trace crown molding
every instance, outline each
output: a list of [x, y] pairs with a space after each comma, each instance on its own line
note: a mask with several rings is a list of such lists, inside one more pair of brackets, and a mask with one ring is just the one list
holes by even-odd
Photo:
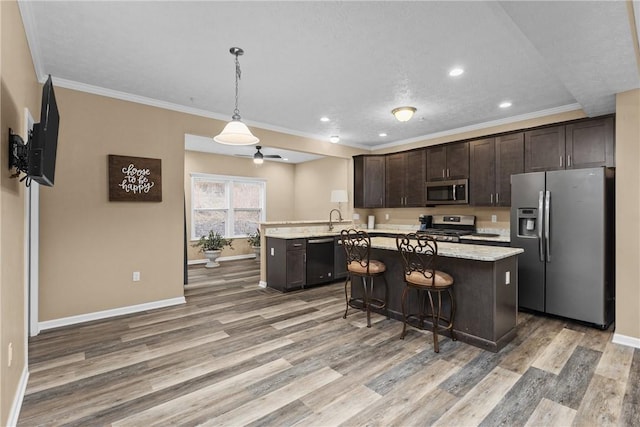
[[577, 103], [557, 107], [538, 111], [491, 121], [443, 131], [403, 140], [376, 146], [370, 150], [375, 151], [412, 143], [434, 139], [447, 136], [489, 128], [542, 117], [562, 113], [579, 110], [583, 108]]

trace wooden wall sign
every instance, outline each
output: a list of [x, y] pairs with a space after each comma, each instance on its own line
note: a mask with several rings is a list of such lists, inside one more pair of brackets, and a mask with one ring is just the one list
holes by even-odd
[[156, 159], [114, 155], [108, 155], [109, 169], [109, 201], [141, 201], [162, 202], [161, 166], [161, 159]]

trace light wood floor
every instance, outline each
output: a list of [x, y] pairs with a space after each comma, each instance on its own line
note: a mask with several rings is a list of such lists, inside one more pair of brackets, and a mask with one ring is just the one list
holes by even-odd
[[442, 337], [440, 354], [433, 353], [430, 333], [411, 329], [404, 341], [399, 339], [402, 323], [376, 315], [373, 328], [366, 328], [364, 314], [357, 312], [342, 320], [344, 306], [342, 282], [288, 294], [258, 288], [258, 264], [254, 261], [229, 261], [216, 271], [193, 267], [184, 305], [44, 332], [29, 343], [30, 377], [18, 425], [137, 426], [166, 425], [338, 426], [515, 425], [566, 426], [640, 425], [640, 351], [610, 343], [612, 331], [601, 331], [561, 320], [521, 314], [517, 339], [496, 354]]

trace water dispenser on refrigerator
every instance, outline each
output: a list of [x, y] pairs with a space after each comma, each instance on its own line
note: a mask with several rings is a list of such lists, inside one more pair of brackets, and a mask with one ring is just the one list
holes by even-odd
[[536, 238], [539, 236], [538, 233], [539, 224], [538, 217], [538, 208], [519, 208], [517, 211], [517, 229], [518, 237], [523, 237]]

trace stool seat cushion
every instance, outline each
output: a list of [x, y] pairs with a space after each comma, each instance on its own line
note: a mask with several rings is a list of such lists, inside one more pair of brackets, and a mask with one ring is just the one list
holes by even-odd
[[441, 271], [435, 269], [435, 278], [432, 283], [432, 278], [426, 278], [422, 273], [417, 271], [413, 271], [408, 275], [405, 274], [405, 280], [411, 284], [420, 286], [440, 288], [444, 288], [452, 285], [454, 281], [451, 275]]
[[[377, 274], [382, 273], [386, 271], [386, 267], [384, 263], [380, 261], [376, 260], [369, 260], [369, 274]], [[366, 275], [367, 273], [367, 266], [362, 266], [359, 262], [355, 261], [351, 261], [347, 266], [349, 272], [357, 274]]]

